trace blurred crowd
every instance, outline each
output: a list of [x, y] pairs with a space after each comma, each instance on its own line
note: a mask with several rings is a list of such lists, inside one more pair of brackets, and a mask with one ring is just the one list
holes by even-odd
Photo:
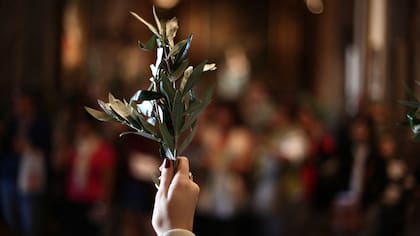
[[[344, 116], [332, 125], [327, 121], [325, 112], [309, 99], [296, 102], [277, 101], [263, 84], [253, 81], [244, 90], [245, 96], [235, 99], [226, 99], [217, 96], [200, 118], [196, 138], [184, 154], [189, 157], [194, 178], [201, 189], [194, 230], [197, 235], [268, 235], [420, 235], [420, 168], [416, 153], [418, 144], [410, 140], [410, 133], [405, 129], [395, 129], [395, 124], [387, 121], [386, 108], [377, 105], [364, 109], [352, 117]], [[37, 92], [23, 89], [15, 93], [9, 114], [3, 115], [0, 125], [0, 235], [154, 235], [150, 222], [155, 190], [152, 179], [157, 173], [161, 161], [158, 150], [158, 144], [135, 135], [118, 136], [127, 128], [117, 124], [103, 124], [88, 116], [82, 106], [92, 106], [95, 97], [70, 95], [60, 108], [53, 112], [43, 110]]]

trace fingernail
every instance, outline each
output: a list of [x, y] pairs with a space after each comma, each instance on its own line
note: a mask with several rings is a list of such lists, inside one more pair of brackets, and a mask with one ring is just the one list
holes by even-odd
[[171, 160], [168, 159], [170, 158], [165, 158], [164, 162], [164, 166], [165, 168], [169, 168], [171, 164]]

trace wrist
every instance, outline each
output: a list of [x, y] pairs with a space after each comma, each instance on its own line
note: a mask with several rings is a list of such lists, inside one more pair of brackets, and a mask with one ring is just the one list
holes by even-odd
[[190, 231], [185, 229], [181, 229], [177, 228], [178, 229], [172, 229], [165, 232], [161, 235], [159, 236], [195, 236], [195, 234], [194, 233]]

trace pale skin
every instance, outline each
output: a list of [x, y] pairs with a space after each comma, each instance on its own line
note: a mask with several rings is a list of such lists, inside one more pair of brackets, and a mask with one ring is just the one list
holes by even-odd
[[159, 187], [155, 198], [155, 202], [152, 219], [152, 224], [158, 236], [170, 230], [177, 229], [183, 229], [192, 231], [195, 210], [200, 189], [198, 185], [190, 178], [189, 163], [188, 159], [185, 157], [179, 157], [177, 169], [174, 172], [174, 163], [167, 158], [164, 161], [160, 168], [161, 174]]

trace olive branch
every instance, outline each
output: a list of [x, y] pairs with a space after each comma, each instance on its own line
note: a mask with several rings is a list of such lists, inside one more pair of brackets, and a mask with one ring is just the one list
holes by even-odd
[[216, 70], [216, 64], [207, 64], [207, 60], [194, 67], [190, 65], [187, 56], [192, 40], [192, 36], [175, 44], [174, 39], [179, 28], [178, 21], [175, 17], [167, 21], [159, 19], [153, 6], [153, 13], [156, 26], [152, 25], [134, 12], [129, 13], [143, 23], [154, 35], [144, 44], [139, 41], [137, 46], [146, 51], [152, 51], [156, 46], [156, 62], [150, 66], [151, 72], [150, 85], [147, 90], [138, 90], [128, 101], [115, 98], [112, 94], [109, 94], [108, 103], [98, 100], [98, 104], [103, 111], [85, 107], [88, 113], [100, 121], [111, 121], [118, 122], [132, 128], [132, 131], [121, 133], [120, 137], [127, 134], [136, 134], [160, 143], [160, 153], [162, 158], [167, 157], [176, 162], [177, 156], [183, 152], [191, 142], [195, 134], [199, 115], [209, 104], [214, 90], [214, 85], [205, 90], [201, 98], [197, 97], [193, 89], [203, 72]]

